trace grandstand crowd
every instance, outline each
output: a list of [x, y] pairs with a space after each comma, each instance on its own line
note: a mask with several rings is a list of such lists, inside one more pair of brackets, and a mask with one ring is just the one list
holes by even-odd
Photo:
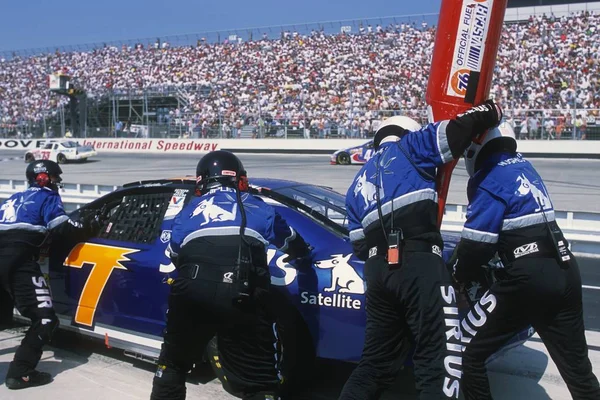
[[[264, 116], [295, 125], [306, 124], [325, 132], [332, 126], [340, 127], [351, 136], [365, 136], [374, 129], [372, 121], [381, 117], [380, 110], [423, 110], [435, 32], [435, 28], [410, 24], [395, 24], [365, 29], [356, 34], [326, 34], [314, 31], [306, 35], [287, 31], [277, 38], [262, 37], [258, 40], [212, 44], [201, 42], [194, 46], [174, 47], [167, 43], [118, 47], [108, 46], [88, 52], [73, 52], [0, 60], [0, 123], [16, 123], [26, 120], [39, 120], [47, 110], [55, 110], [65, 98], [48, 92], [48, 73], [59, 71], [74, 77], [74, 82], [84, 88], [89, 96], [98, 98], [114, 90], [143, 89], [177, 86], [187, 99], [188, 106], [171, 114], [190, 116], [188, 123], [195, 126], [211, 125], [218, 121], [235, 133], [248, 116]], [[600, 109], [600, 16], [590, 12], [582, 12], [567, 17], [535, 16], [524, 22], [508, 24], [504, 26], [491, 95], [523, 123], [526, 118], [560, 117], [575, 125], [578, 115], [585, 120], [590, 112], [598, 117], [596, 109]], [[545, 115], [532, 114], [531, 110], [546, 109]], [[207, 90], [190, 90], [199, 85]]]

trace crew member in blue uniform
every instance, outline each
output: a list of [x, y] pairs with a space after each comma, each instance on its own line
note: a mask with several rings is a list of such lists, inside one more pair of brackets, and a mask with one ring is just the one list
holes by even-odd
[[466, 399], [481, 400], [492, 399], [485, 366], [486, 359], [500, 348], [518, 332], [532, 325], [541, 337], [574, 399], [600, 399], [600, 387], [589, 360], [582, 311], [582, 284], [578, 265], [556, 221], [552, 202], [542, 179], [532, 165], [518, 153], [514, 132], [506, 122], [489, 132], [481, 145], [473, 144], [465, 153], [466, 168], [470, 177], [467, 190], [469, 205], [462, 237], [449, 264], [458, 283], [465, 283], [476, 278], [478, 269], [498, 254], [504, 267], [503, 271], [462, 322], [464, 350], [463, 357], [463, 392]]
[[271, 243], [289, 255], [286, 259], [305, 257], [310, 254], [310, 248], [296, 231], [268, 205], [261, 199], [247, 192], [247, 182], [241, 161], [232, 153], [225, 151], [215, 151], [204, 156], [199, 162], [197, 168], [198, 195], [187, 204], [174, 221], [169, 249], [179, 276], [172, 281], [166, 329], [157, 371], [154, 378], [151, 400], [186, 399], [186, 375], [216, 333], [218, 340], [220, 365], [228, 367], [225, 376], [231, 388], [241, 394], [243, 399], [277, 399], [279, 386], [275, 348], [274, 319], [268, 310], [270, 278], [265, 248]]
[[5, 382], [8, 389], [20, 389], [49, 383], [52, 379], [51, 374], [35, 370], [42, 354], [42, 347], [49, 342], [59, 322], [54, 310], [50, 291], [37, 262], [40, 248], [49, 238], [51, 234], [66, 234], [70, 229], [83, 233], [93, 225], [85, 226], [73, 221], [66, 215], [58, 189], [61, 184], [61, 167], [51, 160], [33, 161], [27, 166], [26, 175], [29, 185], [26, 190], [13, 195], [0, 206], [0, 291], [2, 291], [2, 325], [9, 325], [12, 318], [13, 303], [23, 316], [31, 319], [31, 325], [17, 350], [8, 370]]
[[362, 358], [343, 389], [340, 399], [376, 400], [394, 381], [413, 345], [417, 347], [413, 358], [416, 384], [421, 399], [458, 398], [461, 373], [461, 351], [458, 324], [458, 311], [451, 277], [442, 258], [443, 243], [437, 224], [438, 205], [435, 178], [436, 168], [461, 156], [472, 140], [498, 124], [501, 118], [501, 110], [494, 102], [488, 101], [453, 119], [434, 123], [423, 128], [416, 122], [406, 117], [397, 116], [386, 119], [378, 129], [374, 139], [375, 154], [361, 169], [349, 189], [346, 198], [350, 235], [356, 256], [365, 261], [366, 295], [366, 335]]

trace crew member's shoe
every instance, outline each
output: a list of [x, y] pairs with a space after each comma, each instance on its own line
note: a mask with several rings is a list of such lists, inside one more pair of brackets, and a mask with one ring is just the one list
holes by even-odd
[[28, 374], [28, 375], [17, 378], [7, 378], [5, 383], [8, 388], [14, 390], [22, 389], [30, 387], [40, 386], [45, 385], [53, 381], [51, 374], [44, 372], [40, 372], [35, 370]]

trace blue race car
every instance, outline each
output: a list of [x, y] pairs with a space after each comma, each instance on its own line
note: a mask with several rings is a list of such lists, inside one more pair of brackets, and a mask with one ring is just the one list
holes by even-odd
[[[155, 362], [159, 354], [165, 321], [169, 288], [165, 280], [177, 272], [165, 252], [170, 238], [173, 219], [194, 195], [195, 181], [192, 177], [131, 183], [72, 212], [72, 218], [89, 218], [100, 213], [109, 217], [103, 226], [89, 237], [64, 237], [51, 243], [47, 266], [55, 307], [63, 329], [75, 330], [84, 335], [101, 339], [109, 346], [122, 349], [129, 355]], [[251, 191], [273, 206], [315, 248], [312, 268], [297, 268], [281, 260], [286, 256], [274, 248], [267, 249], [274, 290], [280, 310], [277, 321], [284, 362], [281, 368], [289, 383], [296, 381], [309, 371], [315, 357], [352, 362], [359, 360], [363, 345], [365, 321], [365, 306], [364, 263], [355, 257], [348, 237], [344, 196], [325, 187], [274, 179], [252, 179]], [[458, 239], [456, 235], [444, 235], [445, 244], [444, 257], [448, 258]], [[526, 329], [508, 343], [505, 349], [520, 344], [534, 333]], [[481, 287], [471, 290], [471, 302], [481, 296], [486, 285], [484, 281]], [[463, 317], [469, 307], [465, 299], [458, 304]], [[493, 272], [488, 272], [488, 279], [493, 279]]]
[[371, 140], [359, 146], [346, 148], [338, 150], [332, 154], [330, 160], [330, 164], [337, 165], [363, 164], [370, 159], [374, 152], [373, 144], [373, 140]]

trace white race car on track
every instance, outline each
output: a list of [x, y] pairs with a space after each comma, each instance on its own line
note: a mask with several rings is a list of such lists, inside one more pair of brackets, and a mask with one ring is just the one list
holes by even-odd
[[31, 150], [27, 150], [24, 158], [27, 163], [31, 162], [35, 160], [50, 160], [55, 161], [60, 164], [70, 161], [86, 160], [90, 157], [98, 155], [93, 146], [84, 146], [75, 141], [69, 140], [64, 140], [62, 141], [55, 141], [45, 144], [43, 148]]

